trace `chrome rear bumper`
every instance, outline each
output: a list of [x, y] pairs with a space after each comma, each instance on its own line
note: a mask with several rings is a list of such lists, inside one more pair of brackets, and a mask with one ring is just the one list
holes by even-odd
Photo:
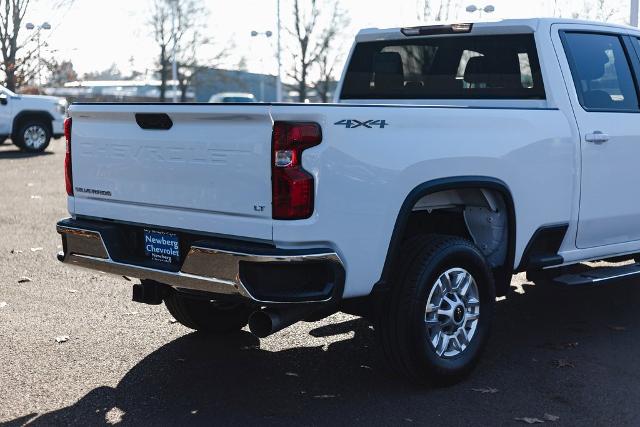
[[327, 263], [344, 274], [343, 264], [335, 252], [325, 251], [283, 254], [282, 251], [273, 251], [279, 253], [263, 254], [237, 252], [215, 248], [208, 245], [191, 245], [178, 272], [151, 268], [135, 264], [115, 261], [112, 257], [100, 231], [78, 225], [72, 225], [74, 220], [69, 219], [61, 221], [57, 224], [57, 231], [63, 238], [63, 251], [58, 254], [58, 259], [65, 263], [108, 273], [155, 281], [179, 289], [185, 289], [223, 295], [236, 295], [258, 303], [285, 303], [298, 302], [309, 303], [328, 302], [336, 297], [335, 292], [326, 297], [291, 301], [273, 300], [255, 296], [243, 282], [240, 271], [242, 262], [257, 264], [270, 263], [279, 265], [286, 264]]

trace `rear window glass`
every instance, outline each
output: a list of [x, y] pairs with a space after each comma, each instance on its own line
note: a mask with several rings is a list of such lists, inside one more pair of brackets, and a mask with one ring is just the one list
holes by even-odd
[[440, 37], [360, 43], [356, 46], [347, 70], [341, 96], [344, 99], [545, 99], [545, 94], [533, 34], [501, 36], [460, 36]]

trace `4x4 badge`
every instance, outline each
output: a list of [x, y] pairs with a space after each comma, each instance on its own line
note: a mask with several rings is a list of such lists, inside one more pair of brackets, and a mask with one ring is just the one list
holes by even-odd
[[382, 129], [390, 125], [384, 120], [371, 120], [361, 121], [353, 119], [343, 119], [333, 124], [336, 125], [340, 125], [344, 126], [349, 129], [360, 127], [371, 128], [377, 127]]

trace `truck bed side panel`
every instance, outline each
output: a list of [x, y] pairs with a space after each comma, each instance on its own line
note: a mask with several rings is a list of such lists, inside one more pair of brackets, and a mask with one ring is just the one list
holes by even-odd
[[[531, 235], [541, 225], [567, 221], [572, 215], [573, 195], [577, 188], [576, 158], [577, 138], [569, 120], [561, 110], [549, 109], [446, 108], [385, 106], [374, 107], [337, 106], [314, 107], [274, 106], [272, 112], [274, 120], [309, 120], [321, 123], [323, 130], [322, 145], [306, 151], [303, 156], [304, 167], [316, 176], [316, 211], [309, 220], [289, 222], [274, 221], [274, 241], [281, 246], [309, 244], [318, 241], [334, 246], [347, 265], [347, 283], [345, 296], [367, 295], [380, 277], [389, 243], [400, 207], [411, 190], [422, 183], [439, 178], [476, 175], [497, 178], [508, 184], [516, 206], [516, 266]], [[343, 121], [386, 120], [385, 128], [378, 126], [347, 128]]]

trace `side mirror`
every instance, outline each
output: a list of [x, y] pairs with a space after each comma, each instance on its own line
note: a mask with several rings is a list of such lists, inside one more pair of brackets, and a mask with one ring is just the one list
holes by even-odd
[[0, 105], [7, 105], [8, 103], [8, 98], [6, 94], [0, 94]]

